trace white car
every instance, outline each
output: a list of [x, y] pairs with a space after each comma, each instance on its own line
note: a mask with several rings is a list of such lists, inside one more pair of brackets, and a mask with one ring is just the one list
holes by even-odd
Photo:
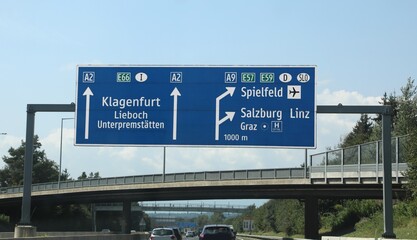
[[186, 233], [186, 237], [194, 237], [195, 236], [195, 232], [193, 231], [187, 231]]
[[153, 229], [151, 234], [149, 240], [181, 240], [180, 237], [176, 236], [174, 229], [170, 228], [156, 228], [154, 229]]

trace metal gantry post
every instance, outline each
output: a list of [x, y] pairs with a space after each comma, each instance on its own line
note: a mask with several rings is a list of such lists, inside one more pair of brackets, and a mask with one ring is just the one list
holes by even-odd
[[341, 182], [343, 185], [344, 181], [344, 154], [345, 156], [344, 151], [344, 149], [341, 149], [341, 158], [340, 156], [341, 160]]
[[357, 168], [358, 176], [358, 183], [362, 182], [361, 181], [361, 145], [358, 145], [358, 160], [357, 158], [358, 162]]
[[324, 174], [324, 179], [326, 184], [328, 183], [327, 180], [327, 171], [328, 157], [328, 152], [326, 152], [325, 155], [325, 159]]
[[[376, 141], [375, 152], [376, 150], [375, 159], [375, 167], [376, 183], [379, 183], [379, 141]], [[382, 158], [384, 157], [383, 155]]]
[[393, 208], [392, 203], [393, 205], [392, 196], [392, 171], [391, 148], [391, 130], [392, 118], [391, 114], [382, 114], [382, 122], [383, 158], [383, 167], [384, 171], [383, 176], [383, 199], [384, 205], [383, 203], [384, 217], [384, 232], [382, 237], [387, 238], [397, 238], [393, 231]]
[[387, 238], [397, 238], [393, 231], [393, 227], [392, 184], [392, 175], [391, 152], [391, 135], [392, 113], [393, 115], [392, 107], [388, 105], [386, 106], [343, 106], [341, 103], [337, 106], [317, 106], [317, 113], [328, 113], [332, 114], [336, 113], [343, 114], [351, 114], [374, 113], [382, 115], [382, 124], [383, 158], [383, 168], [384, 172], [383, 177], [383, 197], [384, 219], [384, 232], [382, 237]]
[[25, 150], [24, 171], [24, 182], [22, 204], [22, 209], [21, 216], [20, 225], [30, 225], [31, 200], [32, 175], [33, 163], [33, 148], [35, 117], [35, 111], [32, 107], [32, 105], [27, 105], [27, 113], [26, 136]]
[[[373, 113], [382, 114], [383, 136], [383, 160], [384, 171], [383, 192], [384, 214], [384, 238], [395, 238], [393, 231], [393, 219], [392, 196], [392, 180], [391, 147], [391, 134], [392, 110], [392, 106], [343, 106], [340, 104], [337, 106], [317, 106], [317, 113], [348, 113], [353, 113], [357, 114], [366, 113]], [[39, 111], [44, 112], [75, 112], [75, 104], [37, 104], [39, 105], [28, 104], [27, 109], [27, 122], [26, 137], [24, 175], [24, 181], [22, 205], [22, 211], [20, 225], [30, 225], [31, 199], [32, 176], [33, 160], [33, 145], [34, 131], [35, 113]], [[306, 211], [315, 216], [308, 216], [306, 213], [306, 219], [309, 217], [316, 219], [312, 224], [313, 227], [306, 229], [310, 236], [318, 235], [318, 217], [314, 206], [312, 211]], [[30, 230], [25, 230], [24, 227], [17, 225], [15, 231], [15, 237], [17, 232], [32, 231]], [[317, 198], [313, 197], [313, 202], [317, 202]], [[326, 158], [326, 166], [327, 164], [327, 156]]]
[[32, 177], [33, 163], [33, 152], [35, 120], [35, 112], [75, 112], [75, 104], [73, 103], [71, 104], [27, 104], [27, 114], [26, 137], [25, 153], [24, 168], [24, 179], [21, 214], [21, 219], [15, 229], [15, 237], [31, 235], [35, 233], [34, 228], [30, 226], [31, 224], [30, 218], [31, 208]]

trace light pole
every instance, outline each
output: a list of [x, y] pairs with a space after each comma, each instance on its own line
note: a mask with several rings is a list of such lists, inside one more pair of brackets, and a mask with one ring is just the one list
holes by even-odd
[[61, 124], [60, 141], [60, 154], [59, 161], [60, 159], [59, 168], [58, 185], [58, 190], [60, 187], [61, 174], [62, 168], [62, 152], [63, 136], [63, 124], [64, 120], [70, 120], [75, 118], [61, 118]]

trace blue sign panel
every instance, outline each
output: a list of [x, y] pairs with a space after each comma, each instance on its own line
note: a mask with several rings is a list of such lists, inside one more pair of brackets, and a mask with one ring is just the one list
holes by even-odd
[[106, 66], [86, 65], [77, 67], [76, 128], [75, 145], [117, 145], [172, 146], [233, 146], [315, 148], [316, 128], [315, 80], [315, 66]]

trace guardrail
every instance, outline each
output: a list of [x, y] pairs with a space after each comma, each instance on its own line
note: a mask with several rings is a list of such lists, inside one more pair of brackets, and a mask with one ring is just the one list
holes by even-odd
[[237, 234], [237, 236], [243, 238], [245, 240], [251, 240], [255, 239], [260, 240], [283, 240], [287, 239], [300, 240], [306, 240], [308, 239], [294, 238], [281, 237], [269, 236], [256, 235], [246, 234]]
[[[151, 212], [155, 211], [170, 212], [212, 212], [235, 213], [245, 213], [250, 205], [211, 204], [201, 202], [200, 204], [186, 203], [160, 203], [132, 202], [131, 207], [132, 211], [138, 210]], [[123, 204], [118, 202], [113, 202], [109, 203], [95, 203], [95, 211], [122, 211], [123, 207]]]
[[[94, 178], [81, 180], [67, 181], [55, 182], [32, 184], [32, 192], [63, 189], [68, 189], [88, 187], [111, 186], [117, 185], [136, 184], [169, 183], [193, 181], [216, 181], [239, 180], [275, 179], [301, 179], [307, 177], [304, 168], [285, 168], [281, 169], [265, 169], [243, 170], [218, 171], [198, 172], [194, 172], [162, 174], [141, 175], [104, 178]], [[23, 186], [19, 186], [17, 187], [9, 187], [1, 188], [1, 194], [8, 194], [23, 193]]]
[[[211, 204], [203, 202], [199, 204], [195, 203], [163, 203], [157, 202], [159, 203], [137, 202], [132, 202], [130, 206], [135, 207], [141, 208], [147, 210], [152, 210], [160, 208], [174, 208], [191, 209], [195, 208], [204, 209], [226, 209], [241, 210], [245, 210], [250, 206], [248, 205], [238, 205], [232, 204], [234, 205], [226, 204]], [[100, 203], [96, 204], [96, 207], [119, 207], [123, 206], [123, 204], [118, 202], [113, 202], [109, 203]]]
[[[322, 153], [310, 155], [310, 177], [312, 182], [317, 182], [321, 181], [327, 183], [335, 181], [344, 183], [352, 181], [361, 182], [381, 182], [383, 177], [382, 150], [382, 141], [376, 141], [341, 149], [332, 150]], [[406, 180], [404, 177], [404, 171], [408, 168], [404, 155], [404, 147], [407, 140], [407, 136], [393, 137], [391, 142], [392, 146], [392, 171], [393, 181], [397, 183]]]
[[[32, 192], [41, 191], [65, 189], [133, 184], [172, 183], [178, 182], [211, 181], [244, 180], [271, 179], [296, 179], [309, 178], [311, 183], [370, 183], [368, 182], [378, 183], [382, 182], [383, 175], [382, 156], [382, 141], [376, 141], [342, 149], [332, 150], [322, 153], [314, 154], [310, 156], [310, 164], [308, 168], [285, 168], [263, 169], [241, 170], [217, 171], [192, 172], [128, 176], [104, 178], [95, 178], [79, 180], [55, 182], [32, 184]], [[407, 136], [392, 138], [392, 174], [394, 182], [399, 183], [405, 182], [404, 172], [407, 168], [403, 151]], [[0, 189], [1, 194], [14, 194], [23, 192], [23, 186], [5, 187]]]

